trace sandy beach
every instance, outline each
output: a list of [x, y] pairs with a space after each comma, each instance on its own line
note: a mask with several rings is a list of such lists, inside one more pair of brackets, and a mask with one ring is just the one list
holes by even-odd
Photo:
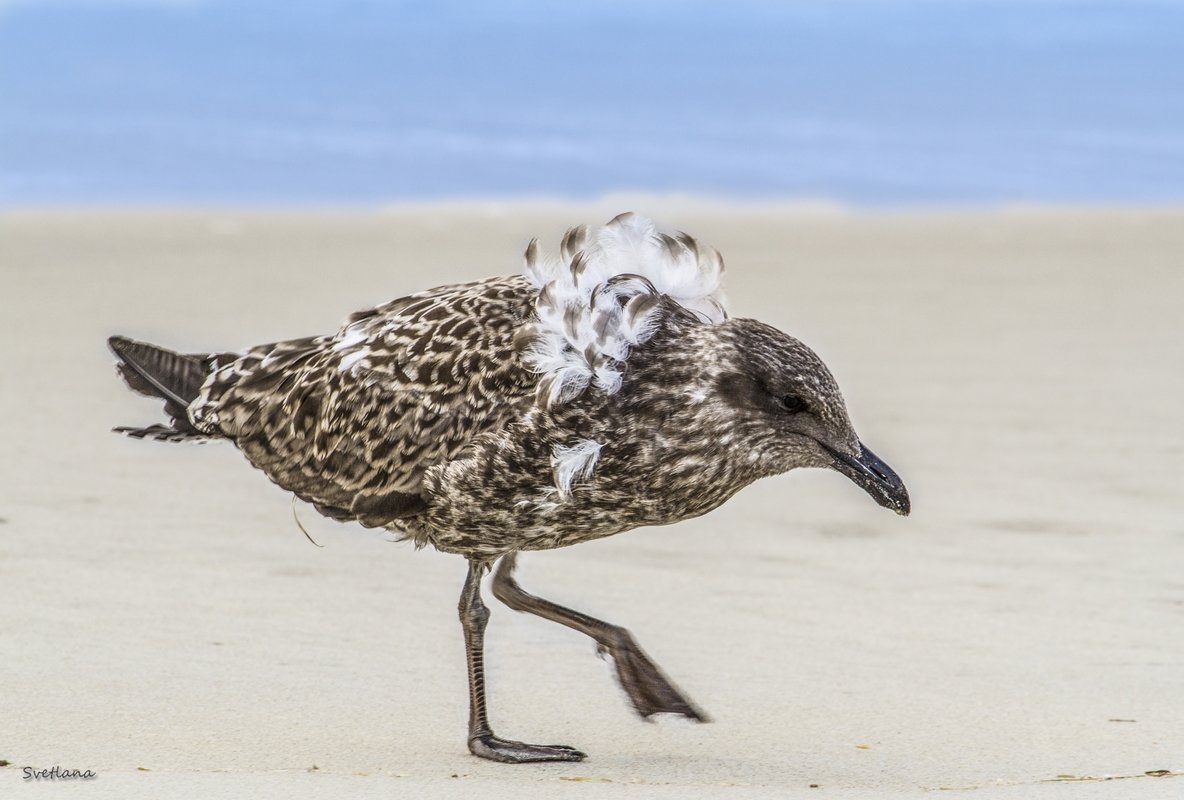
[[[1184, 796], [1184, 437], [1179, 414], [1184, 385], [1184, 210], [1016, 210], [860, 214], [822, 206], [748, 206], [623, 198], [589, 206], [520, 203], [412, 206], [369, 212], [5, 212], [0, 215], [0, 443], [0, 761], [0, 797], [225, 797], [638, 798], [798, 797], [1167, 798]], [[553, 249], [567, 225], [604, 220], [631, 207], [714, 245], [725, 255], [731, 313], [765, 320], [810, 343], [835, 371], [863, 440], [903, 475], [914, 500], [911, 518], [891, 515], [836, 473], [800, 472], [756, 484], [707, 517], [523, 558], [521, 581], [530, 591], [624, 625], [714, 721], [640, 723], [588, 639], [491, 603], [488, 660], [493, 725], [508, 737], [578, 746], [590, 755], [583, 764], [513, 767], [479, 761], [465, 751], [465, 661], [456, 608], [465, 562], [322, 519], [249, 468], [232, 446], [143, 443], [109, 434], [113, 425], [157, 422], [158, 404], [129, 393], [115, 375], [104, 339], [115, 332], [190, 352], [229, 348], [334, 330], [349, 312], [430, 286], [516, 271], [531, 236]], [[91, 781], [24, 781], [24, 766], [94, 770]]]

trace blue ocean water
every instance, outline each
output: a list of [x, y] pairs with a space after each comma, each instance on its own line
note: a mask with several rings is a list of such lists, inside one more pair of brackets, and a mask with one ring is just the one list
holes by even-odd
[[865, 206], [1018, 202], [1163, 203], [1184, 201], [1184, 3], [1146, 0], [738, 0], [731, 2], [508, 0], [500, 3], [354, 0], [0, 0], [0, 204], [358, 204], [459, 197], [546, 196], [589, 197], [617, 191], [682, 192], [743, 198], [822, 198]]

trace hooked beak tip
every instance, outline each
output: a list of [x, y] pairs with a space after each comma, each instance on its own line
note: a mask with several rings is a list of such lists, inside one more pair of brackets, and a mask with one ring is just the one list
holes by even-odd
[[893, 509], [898, 515], [906, 517], [910, 515], [911, 511], [911, 501], [907, 492], [902, 483], [901, 494], [898, 505], [893, 508]]
[[911, 511], [911, 502], [907, 489], [898, 474], [869, 449], [860, 443], [858, 448], [859, 456], [852, 456], [823, 444], [823, 448], [833, 457], [833, 467], [866, 491], [878, 504], [893, 511], [900, 516], [908, 516]]

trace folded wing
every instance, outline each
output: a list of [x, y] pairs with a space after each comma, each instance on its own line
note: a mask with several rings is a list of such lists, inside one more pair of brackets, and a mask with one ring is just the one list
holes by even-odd
[[523, 369], [513, 349], [514, 333], [529, 313], [535, 290], [518, 276], [440, 288], [353, 315], [336, 335], [282, 342], [253, 348], [225, 364], [219, 364], [188, 411], [197, 429], [232, 439], [250, 460], [280, 486], [313, 503], [324, 515], [376, 527], [391, 526], [425, 508], [419, 491], [425, 469], [460, 450], [477, 434], [500, 427], [531, 397], [537, 377]]

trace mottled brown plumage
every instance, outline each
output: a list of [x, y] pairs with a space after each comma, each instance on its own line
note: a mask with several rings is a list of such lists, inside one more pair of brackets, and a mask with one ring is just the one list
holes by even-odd
[[530, 284], [518, 277], [443, 288], [415, 295], [354, 315], [336, 335], [254, 347], [227, 364], [218, 364], [192, 407], [193, 425], [206, 435], [230, 438], [267, 477], [337, 520], [355, 519], [366, 526], [403, 528], [402, 520], [425, 508], [421, 493], [425, 471], [434, 464], [451, 459], [479, 433], [503, 426], [533, 389], [532, 376], [521, 369], [514, 356], [513, 337], [531, 309]]
[[466, 556], [471, 564], [460, 606], [469, 657], [471, 698], [470, 749], [477, 755], [507, 761], [582, 759], [572, 748], [537, 746], [497, 739], [486, 722], [481, 649], [486, 612], [478, 593], [480, 576], [501, 557], [494, 593], [510, 605], [583, 631], [614, 659], [622, 685], [642, 716], [667, 711], [703, 720], [703, 715], [673, 687], [624, 630], [524, 593], [512, 578], [516, 552], [564, 546], [646, 525], [666, 524], [706, 513], [758, 478], [800, 467], [832, 467], [853, 479], [883, 505], [906, 514], [909, 500], [900, 479], [857, 440], [837, 385], [820, 358], [797, 340], [754, 320], [724, 318], [719, 282], [723, 264], [716, 252], [683, 234], [665, 235], [637, 216], [622, 215], [601, 229], [575, 228], [563, 239], [560, 262], [547, 262], [532, 241], [525, 274], [433, 289], [353, 315], [336, 334], [259, 346], [243, 352], [183, 355], [115, 336], [110, 342], [131, 389], [163, 398], [173, 425], [121, 430], [132, 435], [172, 440], [225, 438], [271, 479], [333, 519], [392, 529], [422, 545]]

